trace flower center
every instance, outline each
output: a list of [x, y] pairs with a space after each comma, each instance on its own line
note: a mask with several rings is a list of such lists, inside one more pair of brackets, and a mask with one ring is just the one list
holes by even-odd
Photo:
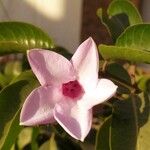
[[67, 83], [62, 84], [62, 91], [63, 95], [69, 97], [73, 99], [81, 97], [83, 95], [84, 91], [82, 87], [78, 81], [76, 80], [72, 81], [71, 81]]

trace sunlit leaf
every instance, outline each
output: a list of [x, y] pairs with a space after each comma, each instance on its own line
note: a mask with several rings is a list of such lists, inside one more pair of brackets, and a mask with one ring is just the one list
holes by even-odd
[[107, 11], [108, 11], [109, 16], [112, 16], [123, 13], [127, 15], [129, 19], [130, 25], [134, 25], [137, 24], [142, 23], [142, 20], [140, 15], [136, 7], [128, 0], [113, 0], [110, 4]]
[[146, 50], [136, 49], [134, 49], [129, 47], [113, 46], [109, 46], [101, 44], [100, 46], [99, 44], [99, 51], [103, 58], [107, 60], [125, 60], [133, 62], [139, 62], [150, 63], [150, 52]]
[[[128, 48], [139, 51], [147, 52], [150, 53], [150, 44], [149, 40], [150, 36], [150, 24], [137, 24], [139, 25], [135, 25], [126, 29], [126, 31], [122, 34], [121, 35], [118, 39], [116, 43], [116, 46]], [[136, 57], [138, 57], [137, 55]], [[140, 53], [139, 54], [140, 56]]]
[[54, 47], [54, 45], [51, 38], [39, 28], [27, 23], [17, 22], [1, 22], [0, 25], [0, 55], [8, 54], [13, 53], [25, 53], [27, 49], [38, 48], [49, 49]]
[[22, 130], [19, 135], [18, 137], [18, 141], [17, 142], [19, 150], [20, 149], [24, 149], [22, 148], [31, 142], [32, 130], [32, 128], [27, 127], [27, 128], [22, 129]]
[[18, 60], [14, 61], [11, 61], [7, 62], [4, 70], [4, 74], [10, 76], [15, 77], [19, 75], [21, 73], [22, 69], [22, 65], [21, 61], [16, 61]]
[[101, 54], [104, 59], [111, 59], [115, 60], [119, 59], [126, 60], [133, 62], [139, 62], [150, 63], [150, 44], [149, 40], [150, 32], [150, 24], [140, 24], [127, 28], [126, 30], [118, 39], [116, 43], [116, 46], [111, 46], [101, 45], [99, 46], [99, 50]]

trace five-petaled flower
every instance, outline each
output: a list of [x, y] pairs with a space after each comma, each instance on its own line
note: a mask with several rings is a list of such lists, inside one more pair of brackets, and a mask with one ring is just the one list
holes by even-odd
[[56, 53], [52, 51], [37, 49], [30, 50], [27, 55], [28, 55], [28, 60], [33, 71], [39, 81], [41, 86], [33, 90], [26, 100], [23, 106], [20, 117], [20, 125], [24, 125], [29, 126], [52, 123], [56, 121], [63, 127], [66, 132], [76, 139], [83, 141], [89, 132], [91, 127], [92, 121], [92, 107], [109, 99], [115, 94], [117, 87], [113, 82], [107, 79], [98, 79], [99, 61], [98, 52], [95, 44], [92, 38], [89, 38], [81, 44], [73, 56], [70, 61], [61, 55]]

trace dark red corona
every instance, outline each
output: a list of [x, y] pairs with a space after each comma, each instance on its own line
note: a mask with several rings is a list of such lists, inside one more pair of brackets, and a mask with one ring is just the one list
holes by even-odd
[[82, 96], [84, 92], [82, 87], [78, 81], [76, 80], [72, 81], [71, 81], [67, 83], [65, 83], [62, 85], [62, 89], [63, 95], [74, 99], [77, 98], [81, 97]]

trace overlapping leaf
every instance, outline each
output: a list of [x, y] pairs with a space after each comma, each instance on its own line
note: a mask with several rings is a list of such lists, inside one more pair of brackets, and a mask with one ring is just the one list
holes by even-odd
[[110, 19], [108, 15], [103, 12], [102, 8], [99, 8], [97, 11], [97, 15], [101, 20], [101, 21], [107, 29], [114, 42], [115, 42], [118, 37], [127, 27], [128, 25], [129, 27], [128, 17], [124, 14], [119, 14], [114, 16], [113, 15]]
[[105, 25], [109, 32], [112, 37], [113, 41], [115, 42], [119, 35], [129, 26], [131, 26], [137, 24], [142, 23], [142, 20], [140, 15], [137, 9], [130, 1], [126, 0], [113, 0], [110, 4], [107, 10], [107, 15], [105, 12], [102, 8], [99, 8], [97, 11], [97, 15], [101, 20], [104, 25]]
[[109, 59], [116, 60], [120, 59], [123, 60], [127, 60], [133, 62], [139, 62], [150, 63], [150, 44], [149, 40], [150, 32], [150, 24], [139, 24], [130, 27], [119, 37], [116, 43], [116, 46], [112, 46], [102, 45], [99, 46], [99, 50], [104, 59]]
[[107, 9], [109, 16], [112, 16], [123, 13], [127, 15], [128, 16], [130, 25], [134, 25], [137, 24], [142, 23], [142, 20], [140, 15], [136, 7], [128, 0], [113, 0], [109, 6], [108, 11]]

